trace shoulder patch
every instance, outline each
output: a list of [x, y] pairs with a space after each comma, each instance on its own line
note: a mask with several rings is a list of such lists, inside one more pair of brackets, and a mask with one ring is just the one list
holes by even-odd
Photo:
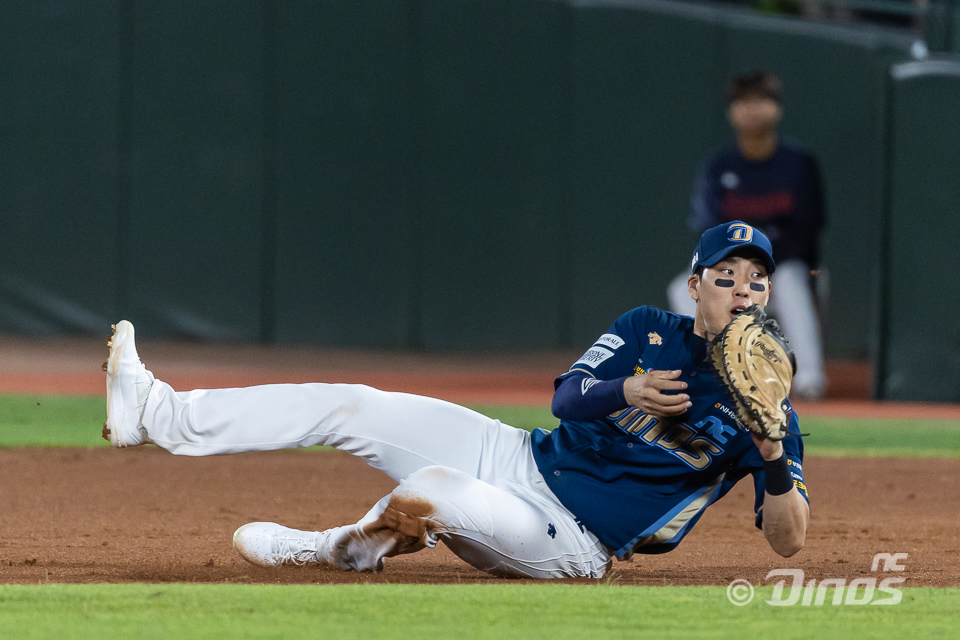
[[602, 345], [614, 350], [618, 349], [625, 344], [625, 341], [617, 335], [607, 333], [602, 335], [596, 342], [595, 345]]
[[662, 345], [663, 343], [662, 337], [658, 333], [654, 332], [648, 333], [649, 344], [654, 345]]
[[574, 368], [578, 364], [583, 364], [591, 367], [595, 367], [614, 355], [613, 351], [600, 346], [593, 346], [574, 364]]

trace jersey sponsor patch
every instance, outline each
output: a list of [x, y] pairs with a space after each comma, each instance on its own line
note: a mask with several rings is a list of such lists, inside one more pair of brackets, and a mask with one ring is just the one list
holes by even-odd
[[591, 367], [595, 367], [614, 355], [613, 351], [600, 346], [593, 346], [573, 365], [584, 364]]
[[798, 461], [788, 457], [787, 461], [790, 477], [794, 485], [803, 496], [809, 500], [809, 494], [802, 475], [802, 464]]
[[[719, 402], [714, 405], [715, 408], [720, 410], [734, 421], [738, 426], [742, 428], [746, 428], [743, 424], [738, 415], [731, 409], [725, 405]], [[789, 464], [789, 458], [788, 461]]]
[[595, 346], [605, 346], [611, 349], [616, 350], [625, 344], [625, 341], [618, 336], [607, 333], [609, 334], [604, 334], [596, 341]]
[[649, 344], [654, 345], [662, 345], [663, 343], [662, 337], [658, 333], [654, 332], [648, 333]]

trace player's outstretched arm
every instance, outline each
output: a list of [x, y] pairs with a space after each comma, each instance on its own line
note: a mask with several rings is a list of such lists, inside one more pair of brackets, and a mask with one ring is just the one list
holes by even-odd
[[786, 465], [782, 441], [774, 441], [752, 434], [755, 442], [765, 462], [766, 487], [764, 495], [762, 529], [765, 537], [773, 550], [783, 557], [789, 557], [800, 551], [804, 544], [810, 515], [809, 506], [789, 477], [789, 473], [778, 469], [778, 465]]
[[662, 418], [678, 416], [687, 411], [693, 405], [688, 394], [682, 392], [688, 384], [675, 379], [681, 374], [680, 369], [670, 371], [653, 371], [637, 376], [629, 377], [624, 380], [623, 387], [624, 396], [628, 404], [639, 408], [651, 415]]

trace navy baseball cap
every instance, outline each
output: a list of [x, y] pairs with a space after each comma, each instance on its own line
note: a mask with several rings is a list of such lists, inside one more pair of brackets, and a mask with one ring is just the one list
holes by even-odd
[[746, 247], [754, 247], [759, 251], [768, 271], [768, 275], [773, 273], [775, 269], [772, 246], [770, 240], [758, 229], [738, 220], [716, 226], [705, 231], [702, 235], [694, 252], [690, 272], [695, 273], [698, 266], [708, 267], [716, 264], [738, 249]]

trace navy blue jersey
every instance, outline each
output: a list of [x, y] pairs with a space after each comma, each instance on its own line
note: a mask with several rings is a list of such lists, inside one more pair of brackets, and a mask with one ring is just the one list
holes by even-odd
[[747, 160], [737, 147], [728, 148], [714, 156], [701, 170], [696, 180], [692, 203], [691, 229], [700, 232], [724, 222], [741, 220], [760, 229], [772, 241], [774, 258], [779, 262], [791, 259], [800, 259], [813, 267], [817, 266], [819, 236], [825, 224], [825, 215], [819, 167], [814, 156], [797, 145], [781, 142], [772, 156], [766, 160], [758, 162]]
[[[699, 519], [706, 507], [726, 494], [741, 479], [752, 473], [756, 492], [755, 509], [757, 526], [761, 525], [764, 483], [763, 461], [748, 432], [738, 427], [732, 402], [720, 378], [705, 364], [706, 342], [693, 333], [693, 319], [645, 305], [625, 314], [565, 373], [557, 378], [558, 387], [567, 377], [587, 375], [598, 380], [613, 380], [654, 370], [681, 370], [680, 380], [687, 382], [692, 407], [679, 417], [661, 421], [634, 407], [624, 406], [607, 417], [576, 421], [563, 420], [554, 431], [536, 430], [533, 435], [533, 455], [549, 487], [578, 520], [622, 559], [634, 553], [661, 553], [674, 549]], [[782, 440], [795, 485], [807, 499], [802, 470], [803, 445], [800, 435], [791, 435]], [[790, 433], [800, 433], [795, 413], [790, 422]]]

